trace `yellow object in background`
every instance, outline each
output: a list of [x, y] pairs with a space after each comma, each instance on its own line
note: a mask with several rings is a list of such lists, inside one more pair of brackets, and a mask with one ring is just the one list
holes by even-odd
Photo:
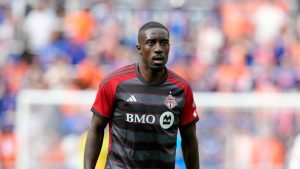
[[[103, 143], [100, 154], [98, 158], [97, 164], [95, 169], [104, 169], [105, 167], [108, 151], [109, 140], [108, 129], [105, 129]], [[87, 135], [87, 132], [84, 132], [82, 135], [82, 137], [80, 145], [80, 151], [82, 159], [82, 165], [81, 163], [82, 169], [84, 168], [83, 166], [84, 152]]]

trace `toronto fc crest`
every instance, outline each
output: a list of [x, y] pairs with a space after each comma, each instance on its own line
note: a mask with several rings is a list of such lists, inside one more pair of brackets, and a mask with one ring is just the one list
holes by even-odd
[[167, 96], [165, 101], [164, 102], [164, 103], [169, 109], [173, 109], [176, 105], [177, 107], [177, 103], [175, 97], [173, 97], [171, 91], [170, 92], [168, 96]]

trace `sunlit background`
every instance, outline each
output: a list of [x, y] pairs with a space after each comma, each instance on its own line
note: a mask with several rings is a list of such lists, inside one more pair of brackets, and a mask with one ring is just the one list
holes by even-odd
[[[300, 88], [300, 0], [150, 0], [0, 0], [0, 169], [82, 169], [84, 144], [86, 133], [92, 114], [90, 110], [99, 83], [105, 75], [117, 68], [135, 62], [139, 59], [136, 51], [137, 33], [140, 26], [151, 20], [158, 21], [164, 24], [170, 29], [171, 39], [171, 48], [168, 66], [189, 81], [194, 92], [200, 118], [197, 124], [197, 133], [199, 144], [201, 169], [300, 169], [300, 111], [300, 99], [298, 95]], [[176, 164], [178, 169], [184, 169], [182, 155], [178, 150]], [[259, 94], [273, 94], [265, 97]], [[98, 163], [98, 169], [104, 164]]]

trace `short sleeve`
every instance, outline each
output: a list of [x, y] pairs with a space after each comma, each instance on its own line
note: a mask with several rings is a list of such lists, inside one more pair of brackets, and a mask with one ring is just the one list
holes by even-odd
[[114, 107], [115, 97], [116, 88], [110, 81], [105, 84], [103, 84], [99, 85], [99, 86], [95, 100], [93, 105], [91, 109], [92, 112], [96, 115], [104, 120], [107, 120], [111, 119], [112, 115], [113, 105]]
[[185, 101], [183, 109], [183, 111], [180, 116], [180, 120], [179, 125], [181, 127], [185, 127], [193, 124], [197, 122], [199, 119], [196, 106], [194, 100], [192, 91], [190, 87], [188, 86], [185, 91]]

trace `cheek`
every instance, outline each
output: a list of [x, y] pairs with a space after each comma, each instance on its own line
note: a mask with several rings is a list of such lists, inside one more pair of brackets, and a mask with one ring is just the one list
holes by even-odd
[[168, 54], [170, 50], [170, 48], [167, 48], [163, 51], [167, 54]]
[[145, 57], [150, 57], [151, 53], [152, 53], [151, 49], [147, 48], [143, 51], [144, 58]]

